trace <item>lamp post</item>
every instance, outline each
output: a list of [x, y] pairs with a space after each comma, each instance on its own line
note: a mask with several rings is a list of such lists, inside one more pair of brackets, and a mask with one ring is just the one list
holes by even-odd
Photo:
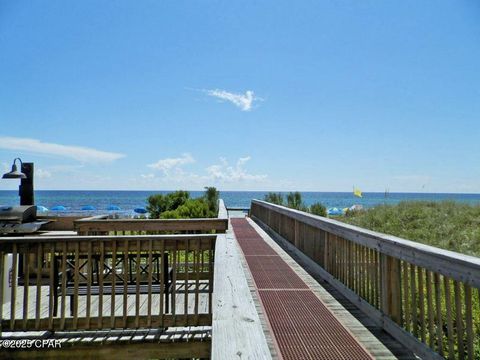
[[[19, 158], [15, 158], [12, 165], [12, 170], [4, 174], [1, 178], [8, 179], [21, 179], [21, 183], [19, 187], [20, 205], [34, 205], [34, 185], [33, 181], [34, 175], [34, 163], [25, 163]], [[20, 162], [20, 170], [19, 172], [16, 164], [17, 160]]]

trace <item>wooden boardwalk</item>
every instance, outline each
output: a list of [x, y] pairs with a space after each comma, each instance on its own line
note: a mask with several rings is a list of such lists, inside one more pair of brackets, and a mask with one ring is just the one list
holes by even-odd
[[315, 281], [306, 272], [292, 266], [295, 262], [265, 234], [260, 235], [254, 224], [245, 219], [231, 219], [233, 229], [244, 255], [250, 273], [253, 279], [266, 323], [274, 345], [272, 350], [284, 359], [390, 359], [396, 357]]

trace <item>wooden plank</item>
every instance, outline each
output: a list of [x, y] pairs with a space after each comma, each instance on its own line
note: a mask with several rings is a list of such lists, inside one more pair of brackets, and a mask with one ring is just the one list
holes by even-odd
[[78, 300], [79, 278], [80, 278], [79, 271], [79, 242], [76, 242], [75, 245], [76, 250], [75, 253], [74, 276], [73, 274], [74, 282], [74, 294], [73, 315], [73, 327], [76, 331], [77, 322], [78, 318]]
[[437, 344], [437, 352], [442, 356], [444, 355], [443, 342], [443, 330], [442, 307], [442, 298], [441, 283], [440, 276], [437, 272], [434, 275], [435, 305], [436, 309], [436, 322], [437, 336], [436, 340]]
[[444, 277], [445, 299], [446, 308], [447, 328], [448, 347], [449, 359], [455, 359], [454, 343], [455, 343], [454, 337], [453, 320], [452, 316], [453, 310], [451, 299], [451, 293], [450, 280], [448, 277]]
[[103, 319], [103, 301], [104, 303], [103, 296], [104, 277], [105, 263], [105, 254], [104, 243], [102, 240], [100, 243], [100, 256], [98, 260], [99, 261], [98, 268], [98, 275], [97, 273], [98, 279], [99, 290], [98, 301], [98, 307], [97, 324], [97, 328], [100, 328], [100, 324], [102, 323]]
[[433, 300], [432, 287], [432, 279], [431, 272], [427, 270], [425, 273], [426, 279], [426, 283], [427, 305], [428, 328], [428, 341], [429, 345], [433, 350], [435, 341], [434, 322]]
[[[199, 298], [200, 276], [200, 256], [199, 245], [198, 240], [195, 245], [194, 256], [194, 260], [195, 282], [195, 287], [196, 287], [194, 303], [194, 313], [197, 319], [198, 319], [199, 311]], [[203, 261], [202, 259], [202, 263], [203, 265]], [[209, 289], [210, 293], [211, 289]]]
[[[178, 259], [178, 253], [176, 247], [173, 251], [172, 256], [172, 264], [173, 262], [172, 270], [172, 280], [173, 284], [176, 284], [177, 280], [178, 264], [177, 265]], [[172, 312], [171, 310], [174, 319], [176, 319], [176, 297], [177, 293], [176, 290], [176, 286], [173, 286], [172, 291]]]
[[424, 282], [423, 269], [420, 267], [418, 267], [417, 270], [418, 287], [419, 299], [418, 304], [420, 312], [419, 316], [420, 326], [420, 338], [423, 343], [427, 342], [426, 341], [426, 333], [425, 310], [425, 305], [424, 286]]
[[135, 326], [138, 330], [139, 326], [140, 303], [140, 263], [141, 259], [140, 257], [141, 253], [140, 246], [140, 242], [141, 241], [137, 240], [136, 259], [136, 269], [135, 267], [136, 275], [136, 283], [135, 304], [135, 310], [136, 322]]
[[148, 290], [147, 307], [148, 321], [147, 326], [149, 327], [151, 326], [152, 306], [152, 282], [154, 269], [153, 265], [152, 246], [152, 240], [149, 240], [149, 245], [148, 260], [147, 264], [148, 268]]
[[404, 262], [403, 263], [403, 274], [402, 278], [403, 292], [403, 296], [404, 312], [403, 310], [404, 318], [404, 324], [405, 330], [409, 332], [410, 331], [411, 315], [410, 308], [409, 285], [409, 264]]
[[[0, 289], [2, 289], [2, 291], [0, 291], [0, 319], [3, 319], [3, 310], [4, 298], [4, 294], [3, 290], [5, 285], [5, 259], [7, 255], [2, 251], [0, 249]], [[2, 335], [2, 326], [0, 323], [0, 338]]]
[[[10, 304], [10, 309], [11, 327], [15, 326], [16, 305], [17, 289], [18, 280], [17, 279], [18, 256], [17, 245], [15, 244], [13, 245], [12, 272], [12, 284]], [[3, 310], [3, 300], [0, 304]], [[1, 289], [3, 293], [3, 285], [0, 289]], [[2, 269], [3, 272], [3, 266]], [[3, 281], [3, 275], [2, 278]]]
[[[35, 312], [36, 326], [38, 329], [39, 325], [40, 318], [41, 302], [41, 287], [42, 265], [42, 259], [43, 255], [42, 248], [42, 244], [38, 244], [37, 248], [36, 267], [36, 293]], [[27, 285], [29, 280], [30, 279], [26, 279]]]
[[465, 313], [467, 340], [467, 356], [469, 360], [474, 360], [474, 336], [473, 323], [472, 300], [472, 291], [470, 286], [464, 283], [465, 303]]
[[[152, 327], [171, 327], [177, 324], [176, 326], [194, 326], [196, 320], [194, 314], [180, 315], [176, 315], [176, 319], [174, 319], [173, 315], [167, 314], [164, 317], [162, 326], [162, 320], [160, 316], [155, 316], [151, 318]], [[126, 322], [123, 315], [119, 316], [115, 316], [113, 329], [135, 328], [136, 319], [135, 315], [127, 315]], [[87, 330], [87, 321], [86, 317], [78, 317], [75, 325], [73, 318], [65, 318], [65, 330]], [[18, 322], [15, 324], [15, 328], [11, 329], [9, 320], [2, 320], [1, 323], [4, 331], [20, 331], [24, 329], [24, 325]], [[212, 316], [209, 314], [200, 314], [198, 320], [199, 326], [210, 326], [212, 323]], [[25, 327], [26, 331], [35, 331], [35, 319], [27, 319]], [[44, 330], [48, 330], [49, 321], [48, 317], [40, 319], [40, 329]], [[144, 315], [139, 317], [139, 327], [145, 327], [148, 322], [148, 316]], [[110, 328], [110, 319], [103, 317], [102, 328]], [[55, 318], [54, 321], [54, 328], [59, 328], [61, 319]]]
[[223, 218], [184, 219], [126, 219], [76, 220], [74, 225], [76, 231], [89, 233], [93, 232], [126, 231], [148, 231], [163, 232], [186, 231], [198, 231], [207, 232], [212, 230], [218, 233], [225, 232], [228, 227], [228, 217]]
[[164, 342], [160, 343], [154, 342], [143, 342], [139, 343], [125, 342], [104, 342], [97, 346], [87, 343], [85, 344], [81, 343], [70, 346], [64, 343], [62, 349], [23, 350], [19, 351], [15, 349], [10, 351], [6, 351], [5, 355], [10, 359], [42, 360], [47, 359], [57, 360], [58, 359], [66, 360], [75, 359], [103, 359], [107, 360], [114, 359], [170, 359], [197, 358], [206, 359], [210, 358], [210, 349], [211, 345], [210, 341], [201, 340], [203, 341], [189, 340], [191, 341]]
[[65, 329], [65, 322], [66, 300], [66, 285], [67, 279], [66, 266], [67, 256], [66, 243], [62, 243], [62, 251], [61, 272], [62, 276], [61, 277], [61, 310], [61, 314], [60, 329], [63, 330]]
[[185, 274], [184, 287], [185, 287], [184, 294], [184, 314], [188, 314], [188, 291], [189, 271], [188, 261], [189, 251], [189, 241], [185, 240], [186, 242], [185, 247], [186, 247], [184, 259], [184, 270]]
[[29, 247], [28, 243], [25, 247], [25, 251], [23, 255], [24, 263], [24, 274], [26, 281], [26, 286], [24, 286], [23, 299], [23, 326], [24, 330], [26, 330], [28, 317], [28, 310], [29, 302], [28, 298], [29, 294], [29, 287], [28, 285], [30, 277], [29, 251]]
[[56, 295], [56, 288], [57, 284], [55, 284], [55, 276], [59, 275], [54, 273], [56, 269], [58, 273], [58, 271], [55, 265], [56, 259], [56, 255], [53, 244], [51, 246], [50, 260], [49, 285], [49, 328], [52, 332], [54, 330], [53, 326], [54, 306], [56, 300], [57, 302]]
[[161, 273], [160, 278], [160, 297], [159, 312], [159, 316], [161, 319], [161, 327], [165, 326], [164, 325], [165, 312], [164, 311], [165, 286], [167, 286], [168, 285], [164, 283], [164, 270], [165, 266], [164, 264], [165, 258], [164, 256], [165, 252], [163, 248], [160, 253], [161, 254], [160, 259], [161, 264], [160, 265], [160, 269]]
[[[111, 323], [109, 327], [114, 328], [115, 322], [115, 293], [116, 281], [112, 281], [111, 286], [112, 286], [111, 303], [111, 310], [110, 319]], [[112, 242], [112, 275], [113, 279], [116, 279], [117, 273], [116, 275], [117, 255], [117, 243], [114, 239]]]
[[264, 359], [272, 359], [263, 331], [258, 314], [255, 307], [240, 260], [240, 253], [234, 237], [229, 234], [227, 236], [219, 235], [216, 244], [214, 270], [215, 275], [214, 279], [213, 308], [212, 341], [212, 360], [218, 360], [239, 358]]
[[460, 360], [464, 359], [465, 352], [464, 349], [464, 330], [462, 304], [461, 297], [461, 289], [460, 282], [454, 280], [454, 296], [455, 302], [456, 324], [457, 335], [458, 353], [458, 357]]
[[[128, 270], [129, 259], [128, 254], [129, 256], [129, 249], [128, 251], [129, 244], [128, 240], [125, 240], [124, 244], [123, 259], [123, 268], [122, 272], [124, 289], [123, 296], [123, 319], [124, 323], [123, 327], [127, 329], [128, 307], [128, 290], [127, 292], [128, 286], [128, 276], [129, 268]], [[115, 282], [114, 280], [113, 283]]]
[[417, 294], [416, 277], [417, 279], [416, 270], [416, 266], [412, 264], [410, 264], [410, 288], [411, 298], [412, 306], [411, 304], [412, 318], [412, 331], [413, 335], [417, 338], [419, 337], [418, 328], [417, 304]]
[[88, 320], [88, 328], [90, 328], [91, 303], [91, 298], [92, 274], [92, 265], [93, 267], [92, 260], [92, 244], [90, 241], [88, 244], [87, 262], [86, 267], [87, 265], [87, 286], [86, 307], [86, 316]]

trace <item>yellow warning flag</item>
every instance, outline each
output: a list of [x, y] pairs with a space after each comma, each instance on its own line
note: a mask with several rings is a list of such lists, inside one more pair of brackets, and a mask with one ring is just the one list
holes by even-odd
[[360, 189], [356, 188], [353, 189], [353, 194], [358, 197], [362, 198], [362, 191]]

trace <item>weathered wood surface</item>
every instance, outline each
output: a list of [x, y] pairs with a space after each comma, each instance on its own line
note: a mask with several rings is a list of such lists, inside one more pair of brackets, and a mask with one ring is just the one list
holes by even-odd
[[[53, 334], [45, 334], [31, 333], [24, 335], [22, 339], [39, 340], [56, 340], [61, 348], [40, 349], [4, 350], [2, 358], [21, 359], [142, 359], [202, 358], [210, 358], [211, 334], [211, 327], [198, 327], [194, 328], [177, 328], [144, 330], [100, 331], [94, 331], [67, 333], [58, 332]], [[9, 339], [18, 339], [18, 337], [9, 337]]]
[[38, 221], [52, 221], [49, 223], [41, 226], [41, 231], [74, 231], [74, 222], [83, 218], [82, 216], [38, 216]]
[[228, 233], [225, 235], [219, 235], [216, 245], [215, 254], [213, 306], [212, 335], [212, 359], [216, 360], [231, 359], [270, 359], [271, 355], [263, 332], [261, 323], [253, 301], [241, 263], [239, 250], [232, 234]]
[[75, 230], [80, 233], [91, 232], [118, 231], [163, 231], [167, 232], [178, 231], [209, 231], [224, 232], [227, 227], [226, 221], [222, 219], [213, 218], [211, 219], [115, 219], [93, 220], [85, 220], [83, 219], [75, 221]]
[[223, 200], [221, 199], [219, 199], [219, 207], [218, 214], [217, 218], [222, 220], [226, 220], [227, 222], [227, 228], [228, 226], [228, 213]]
[[[27, 311], [27, 321], [33, 325], [28, 328], [33, 328], [37, 318], [36, 314], [38, 310], [40, 323], [47, 325], [50, 320], [49, 297], [49, 286], [41, 286], [42, 304], [37, 308], [37, 286], [29, 286], [28, 306], [24, 309], [24, 293], [25, 287], [18, 287], [16, 300], [13, 307], [11, 303], [3, 304], [3, 318], [8, 320], [2, 320], [4, 331], [1, 336], [6, 337], [14, 334], [5, 329], [10, 327], [9, 321], [13, 321], [13, 329], [23, 330], [23, 312]], [[187, 295], [188, 299], [185, 303], [186, 296], [185, 291], [185, 282], [177, 284], [176, 293], [175, 310], [163, 316], [164, 326], [174, 326], [174, 319], [179, 325], [184, 321], [183, 316], [187, 313], [191, 318], [190, 322], [194, 323], [196, 305], [199, 318], [199, 326], [211, 325], [211, 315], [209, 315], [208, 292], [208, 283], [204, 281], [199, 284], [199, 292], [196, 291], [197, 284], [193, 281], [189, 281]], [[91, 329], [109, 329], [111, 320], [110, 315], [114, 314], [116, 327], [121, 329], [123, 316], [124, 298], [123, 294], [114, 296], [114, 303], [111, 296], [106, 296], [102, 303], [103, 320], [100, 328], [96, 319], [99, 314], [100, 295], [91, 295], [90, 305], [86, 296], [78, 296], [78, 310], [77, 314], [78, 328], [82, 330]], [[136, 294], [127, 294], [126, 301], [128, 328], [146, 327], [149, 320], [153, 326], [162, 325], [157, 317], [160, 306], [160, 295], [153, 293], [151, 297], [151, 304], [149, 308], [149, 294], [139, 294], [139, 307], [137, 311]], [[73, 322], [73, 318], [67, 311], [63, 320], [67, 329]], [[53, 318], [54, 326], [59, 329], [61, 318]], [[140, 317], [140, 326], [136, 326], [136, 316]], [[87, 317], [87, 307], [90, 306], [90, 318]], [[154, 319], [148, 315], [155, 311]], [[70, 301], [67, 295], [66, 300], [68, 306]], [[15, 314], [14, 318], [11, 315], [12, 308]], [[173, 318], [172, 314], [176, 314], [177, 319]]]

